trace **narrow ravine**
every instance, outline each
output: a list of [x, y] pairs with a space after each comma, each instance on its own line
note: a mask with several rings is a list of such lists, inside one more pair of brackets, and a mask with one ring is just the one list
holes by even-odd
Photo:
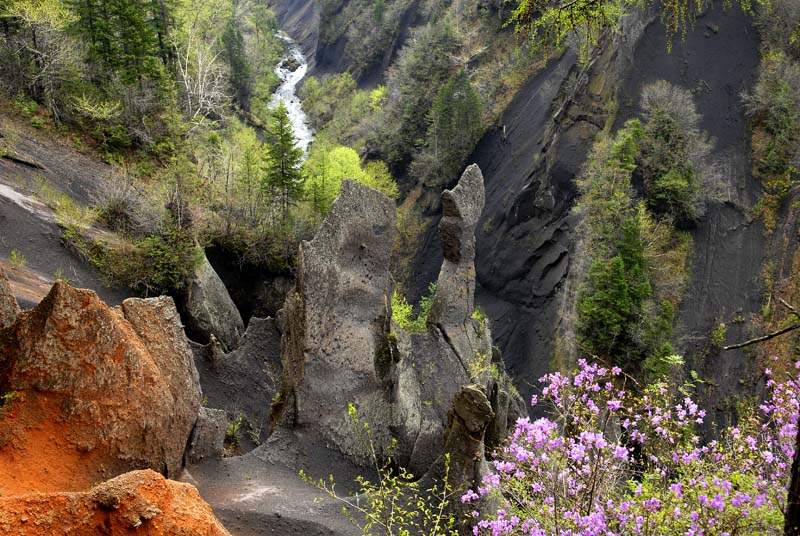
[[[275, 92], [270, 103], [270, 109], [278, 106], [279, 102], [283, 101], [287, 108], [292, 127], [300, 148], [306, 153], [313, 138], [313, 131], [309, 125], [308, 118], [302, 109], [301, 102], [296, 93], [298, 85], [305, 76], [308, 70], [308, 63], [298, 44], [283, 32], [279, 32], [278, 37], [287, 44], [288, 53], [276, 66], [275, 71], [282, 83]], [[295, 60], [297, 67], [292, 71], [289, 59]]]

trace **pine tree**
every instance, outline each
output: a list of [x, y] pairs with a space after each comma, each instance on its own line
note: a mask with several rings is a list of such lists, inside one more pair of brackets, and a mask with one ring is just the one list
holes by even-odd
[[481, 133], [481, 118], [482, 108], [480, 99], [471, 84], [465, 69], [461, 71], [442, 86], [433, 103], [430, 114], [430, 124], [427, 143], [429, 155], [426, 161], [426, 166], [431, 167], [429, 174], [446, 180], [452, 175], [458, 173], [465, 160], [473, 149]]
[[247, 59], [244, 40], [242, 33], [236, 20], [232, 18], [227, 23], [222, 39], [225, 48], [228, 64], [230, 65], [231, 73], [230, 77], [232, 86], [236, 93], [236, 97], [239, 104], [242, 108], [247, 109], [251, 91], [252, 83], [252, 69]]
[[166, 48], [165, 42], [169, 17], [167, 3], [150, 0], [71, 0], [71, 6], [78, 16], [74, 29], [79, 33], [87, 37], [90, 44], [91, 57], [111, 72], [118, 72], [126, 83], [133, 82], [144, 76], [155, 76], [158, 72], [158, 60], [166, 60]]
[[262, 183], [263, 189], [280, 205], [281, 217], [284, 227], [288, 221], [290, 207], [301, 198], [304, 190], [303, 177], [301, 170], [303, 151], [296, 146], [296, 142], [285, 103], [281, 101], [279, 105], [271, 111], [270, 125], [266, 147], [266, 167]]

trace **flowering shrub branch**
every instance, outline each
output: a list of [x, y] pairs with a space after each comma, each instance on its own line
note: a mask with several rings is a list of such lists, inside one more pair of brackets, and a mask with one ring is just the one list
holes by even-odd
[[520, 419], [506, 445], [494, 457], [495, 472], [485, 478], [482, 486], [463, 495], [462, 502], [471, 502], [482, 496], [501, 492], [505, 506], [489, 516], [474, 512], [474, 535], [524, 534], [534, 536], [612, 536], [645, 535], [727, 536], [782, 534], [788, 481], [794, 453], [798, 414], [798, 381], [791, 379], [778, 384], [766, 370], [768, 397], [762, 404], [740, 417], [738, 425], [724, 430], [717, 441], [703, 442], [694, 430], [706, 414], [691, 398], [688, 385], [676, 390], [661, 382], [635, 391], [626, 389], [626, 378], [620, 369], [580, 360], [578, 372], [571, 376], [555, 373], [544, 376], [541, 397], [534, 397], [532, 405], [548, 405], [550, 418]]

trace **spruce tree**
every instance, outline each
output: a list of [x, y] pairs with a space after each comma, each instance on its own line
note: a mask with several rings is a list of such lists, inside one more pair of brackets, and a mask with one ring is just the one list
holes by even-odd
[[262, 183], [263, 188], [278, 204], [280, 208], [282, 221], [285, 226], [288, 221], [290, 207], [301, 198], [304, 190], [303, 177], [301, 170], [303, 151], [296, 146], [296, 142], [285, 103], [281, 101], [279, 105], [271, 111], [268, 138], [266, 146], [266, 167]]
[[447, 180], [449, 176], [457, 174], [475, 145], [481, 133], [481, 120], [482, 108], [480, 99], [472, 86], [465, 70], [462, 70], [441, 87], [431, 107], [427, 147], [429, 154], [426, 165], [431, 167], [430, 174]]
[[238, 23], [234, 18], [231, 18], [226, 25], [222, 38], [231, 72], [230, 79], [236, 94], [237, 101], [242, 108], [247, 109], [251, 91], [252, 83], [252, 70], [247, 58], [244, 39]]

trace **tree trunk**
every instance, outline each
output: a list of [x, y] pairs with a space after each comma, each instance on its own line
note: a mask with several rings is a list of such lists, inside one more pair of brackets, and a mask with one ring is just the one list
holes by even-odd
[[791, 479], [788, 490], [784, 529], [785, 536], [800, 536], [800, 426], [798, 426], [798, 431], [792, 468]]

